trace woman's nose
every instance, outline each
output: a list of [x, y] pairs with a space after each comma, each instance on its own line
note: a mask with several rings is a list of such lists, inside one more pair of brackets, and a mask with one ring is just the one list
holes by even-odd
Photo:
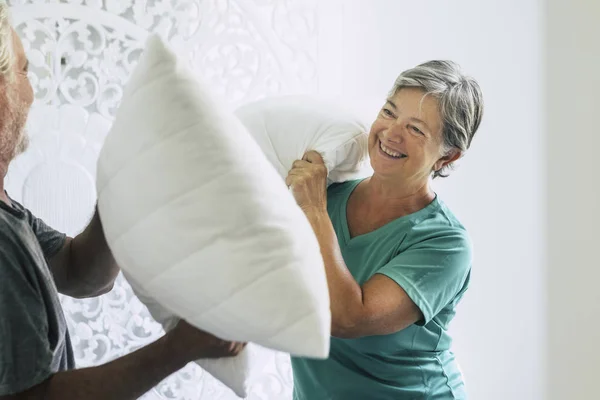
[[395, 143], [401, 143], [403, 139], [404, 131], [402, 128], [401, 124], [394, 122], [388, 127], [384, 133], [384, 137], [385, 139]]

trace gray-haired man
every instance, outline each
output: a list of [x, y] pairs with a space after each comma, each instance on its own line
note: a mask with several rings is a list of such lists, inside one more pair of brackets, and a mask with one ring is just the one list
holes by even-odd
[[99, 218], [96, 214], [86, 229], [74, 239], [52, 229], [21, 205], [10, 198], [4, 189], [4, 179], [10, 162], [28, 146], [24, 127], [29, 109], [33, 101], [33, 92], [27, 75], [28, 63], [20, 40], [10, 25], [8, 5], [2, 0], [0, 6], [0, 400], [41, 399], [135, 399], [189, 362], [201, 358], [213, 358], [237, 355], [244, 344], [222, 341], [183, 322], [157, 341], [133, 353], [101, 366], [76, 370], [69, 334], [58, 298], [58, 292], [77, 298], [94, 297], [110, 291], [119, 270], [107, 246]]

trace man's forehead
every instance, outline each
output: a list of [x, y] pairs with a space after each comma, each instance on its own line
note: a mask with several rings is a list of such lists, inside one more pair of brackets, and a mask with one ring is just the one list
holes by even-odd
[[12, 38], [13, 50], [14, 50], [16, 55], [22, 57], [24, 57], [25, 53], [24, 52], [24, 48], [21, 40], [19, 36], [15, 30], [11, 27]]

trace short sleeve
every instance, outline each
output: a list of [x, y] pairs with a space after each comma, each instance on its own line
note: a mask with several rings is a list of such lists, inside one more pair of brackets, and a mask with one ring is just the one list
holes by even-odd
[[27, 258], [24, 251], [12, 240], [0, 237], [0, 392], [0, 396], [19, 393], [45, 381], [52, 374], [51, 367], [53, 356], [47, 334], [48, 330], [47, 315], [35, 276], [30, 271], [24, 263]]
[[462, 291], [471, 268], [472, 249], [470, 240], [465, 231], [457, 229], [453, 230], [449, 229], [445, 232], [437, 232], [435, 236], [417, 243], [397, 255], [377, 272], [390, 278], [400, 285], [421, 311], [424, 316], [424, 325], [428, 323]]
[[17, 202], [11, 199], [15, 207], [24, 212], [28, 222], [32, 229], [41, 247], [46, 259], [49, 260], [64, 246], [66, 239], [66, 235], [48, 226], [42, 219], [38, 218], [29, 210]]

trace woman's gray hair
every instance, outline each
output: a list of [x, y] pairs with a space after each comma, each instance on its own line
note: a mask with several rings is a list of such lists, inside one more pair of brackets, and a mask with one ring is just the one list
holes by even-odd
[[12, 38], [12, 33], [10, 13], [9, 7], [5, 0], [0, 0], [0, 76], [12, 77], [12, 68], [14, 61], [14, 54]]
[[[483, 115], [483, 99], [481, 90], [477, 82], [472, 78], [464, 75], [457, 64], [451, 61], [439, 60], [433, 60], [419, 65], [402, 73], [396, 80], [394, 86], [389, 95], [391, 97], [403, 88], [420, 88], [428, 95], [434, 96], [438, 100], [443, 126], [443, 138], [442, 155], [447, 155], [453, 148], [464, 152], [468, 149], [479, 126]], [[448, 177], [447, 171], [448, 165], [437, 171], [433, 171], [433, 177]]]

